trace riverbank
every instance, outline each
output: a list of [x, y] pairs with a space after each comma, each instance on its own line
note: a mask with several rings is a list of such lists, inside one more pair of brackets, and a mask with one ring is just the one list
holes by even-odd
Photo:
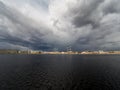
[[97, 51], [60, 51], [62, 52], [56, 51], [38, 51], [28, 50], [24, 51], [16, 50], [0, 50], [0, 54], [78, 54], [85, 55], [83, 54], [93, 55], [97, 55], [101, 54], [99, 55], [104, 54], [120, 54], [120, 51], [99, 51], [101, 50]]

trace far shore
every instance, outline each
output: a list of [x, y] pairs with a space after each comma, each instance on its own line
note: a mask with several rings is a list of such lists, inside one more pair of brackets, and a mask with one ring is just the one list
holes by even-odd
[[58, 55], [56, 54], [60, 55], [58, 54], [62, 55], [67, 54], [70, 55], [68, 54], [73, 55], [71, 54], [75, 55], [77, 54], [78, 55], [107, 55], [116, 54], [120, 54], [120, 51], [101, 51], [103, 50], [95, 51], [41, 51], [27, 50], [22, 51], [20, 50], [0, 50], [0, 54], [29, 54], [27, 55], [32, 54], [37, 54], [35, 55], [44, 54], [49, 54], [53, 55], [51, 54], [56, 55], [54, 54]]

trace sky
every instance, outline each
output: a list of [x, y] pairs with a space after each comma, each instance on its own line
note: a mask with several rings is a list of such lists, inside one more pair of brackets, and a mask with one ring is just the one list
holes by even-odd
[[71, 46], [72, 50], [78, 51], [83, 50], [120, 50], [120, 0], [0, 0], [0, 49], [9, 49], [30, 50], [36, 50], [51, 51], [55, 49], [56, 48], [63, 51], [66, 50], [67, 47]]

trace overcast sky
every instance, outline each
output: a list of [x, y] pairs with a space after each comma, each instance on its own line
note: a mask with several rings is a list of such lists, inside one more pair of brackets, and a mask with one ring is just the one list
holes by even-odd
[[66, 47], [71, 46], [72, 50], [120, 50], [120, 0], [0, 0], [0, 49], [14, 49], [29, 50], [27, 49], [36, 50], [54, 50], [54, 48], [58, 48], [60, 50], [66, 50]]

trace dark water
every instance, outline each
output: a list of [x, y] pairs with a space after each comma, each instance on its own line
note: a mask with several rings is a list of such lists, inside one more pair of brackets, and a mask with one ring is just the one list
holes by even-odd
[[0, 90], [120, 90], [120, 55], [0, 55]]

